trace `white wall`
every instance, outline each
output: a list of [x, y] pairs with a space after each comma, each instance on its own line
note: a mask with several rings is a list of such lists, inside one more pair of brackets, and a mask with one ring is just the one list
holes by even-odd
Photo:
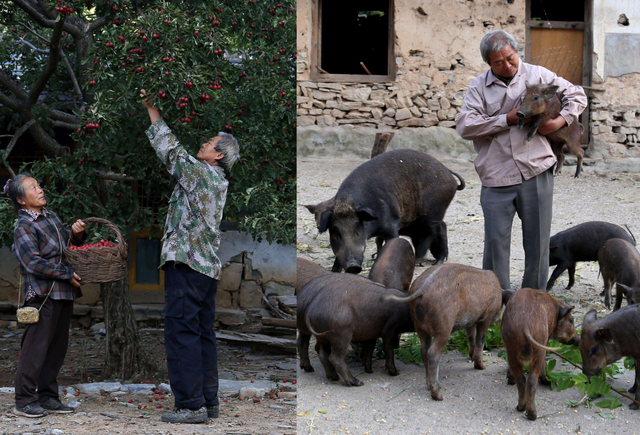
[[[594, 0], [593, 23], [594, 53], [598, 56], [595, 60], [595, 70], [600, 77], [604, 80], [605, 66], [605, 34], [640, 34], [640, 0]], [[623, 26], [618, 24], [618, 20], [621, 14], [625, 14], [629, 21], [629, 26]], [[638, 53], [627, 53], [627, 56], [640, 57]]]

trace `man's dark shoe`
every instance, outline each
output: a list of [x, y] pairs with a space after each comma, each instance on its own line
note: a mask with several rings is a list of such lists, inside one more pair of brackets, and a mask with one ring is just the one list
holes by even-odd
[[14, 406], [13, 413], [20, 416], [31, 418], [37, 418], [45, 416], [48, 414], [46, 410], [42, 408], [42, 406], [37, 402], [33, 402], [22, 407]]
[[207, 410], [204, 406], [196, 410], [193, 410], [185, 408], [181, 409], [177, 409], [171, 413], [163, 414], [161, 417], [161, 421], [165, 422], [174, 423], [202, 423], [208, 420]]
[[206, 406], [208, 418], [218, 418], [219, 416], [219, 406]]
[[40, 403], [41, 407], [45, 410], [50, 413], [55, 413], [64, 414], [73, 413], [74, 409], [61, 403], [60, 400], [51, 397], [46, 399], [46, 401]]

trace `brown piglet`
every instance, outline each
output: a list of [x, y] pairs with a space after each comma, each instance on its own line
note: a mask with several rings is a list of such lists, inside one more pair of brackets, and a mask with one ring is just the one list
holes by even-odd
[[600, 269], [604, 282], [604, 286], [605, 306], [611, 310], [611, 290], [613, 283], [616, 283], [616, 300], [613, 311], [620, 309], [624, 294], [627, 296], [628, 304], [638, 303], [640, 296], [640, 254], [632, 244], [625, 240], [618, 238], [614, 238], [606, 241], [598, 252], [598, 261]]
[[415, 255], [412, 246], [407, 240], [400, 238], [394, 238], [387, 241], [379, 252], [375, 262], [370, 271], [369, 279], [384, 285], [385, 287], [408, 291], [412, 282], [415, 265]]
[[[566, 344], [579, 344], [579, 339], [575, 330], [573, 318], [571, 314], [573, 307], [567, 305], [550, 295], [545, 291], [525, 288], [517, 291], [510, 299], [506, 306], [501, 325], [501, 334], [507, 353], [509, 368], [509, 384], [517, 383], [518, 393], [517, 411], [526, 411], [527, 419], [536, 420], [537, 414], [535, 395], [539, 378], [546, 380], [546, 369], [545, 359], [547, 350], [558, 350], [546, 347], [548, 340], [552, 338]], [[529, 375], [526, 379], [523, 369], [524, 364], [529, 364]]]
[[482, 359], [482, 353], [488, 328], [498, 317], [502, 308], [503, 293], [496, 275], [491, 271], [483, 270], [460, 264], [444, 264], [434, 266], [425, 271], [415, 280], [410, 289], [410, 296], [405, 298], [387, 297], [388, 300], [409, 301], [410, 313], [421, 342], [421, 351], [426, 372], [427, 384], [433, 399], [442, 401], [441, 387], [438, 380], [438, 373], [440, 358], [451, 334], [458, 330], [465, 330], [469, 341], [470, 355], [476, 369], [485, 369]]
[[[549, 119], [553, 119], [559, 116], [562, 108], [561, 94], [557, 94], [558, 86], [549, 84], [530, 84], [527, 80], [524, 99], [517, 113], [518, 119], [518, 129], [522, 129], [525, 118], [531, 118], [530, 129], [526, 136], [526, 141], [530, 141], [540, 125]], [[548, 140], [557, 159], [556, 176], [561, 172], [565, 158], [562, 150], [565, 144], [571, 153], [577, 157], [577, 166], [575, 177], [579, 178], [582, 168], [584, 152], [581, 146], [581, 140], [583, 129], [582, 125], [576, 121], [544, 136], [548, 139]]]
[[297, 257], [296, 262], [296, 295], [299, 295], [301, 290], [306, 283], [319, 276], [324, 275], [330, 274], [331, 272], [312, 262], [303, 258]]

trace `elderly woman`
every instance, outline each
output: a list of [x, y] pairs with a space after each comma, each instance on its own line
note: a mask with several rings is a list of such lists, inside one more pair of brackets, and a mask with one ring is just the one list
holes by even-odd
[[[59, 399], [57, 377], [65, 357], [68, 344], [69, 327], [73, 309], [73, 300], [81, 296], [79, 276], [62, 261], [63, 250], [69, 237], [69, 233], [56, 214], [45, 208], [47, 204], [43, 190], [35, 179], [25, 172], [6, 182], [4, 190], [12, 201], [18, 218], [12, 250], [20, 262], [22, 279], [19, 303], [40, 310], [39, 321], [26, 327], [22, 340], [22, 347], [15, 380], [15, 404], [14, 413], [21, 416], [33, 418], [45, 416], [49, 413], [71, 413], [73, 409], [62, 404]], [[73, 224], [71, 243], [82, 244], [85, 237], [85, 224], [80, 219]]]

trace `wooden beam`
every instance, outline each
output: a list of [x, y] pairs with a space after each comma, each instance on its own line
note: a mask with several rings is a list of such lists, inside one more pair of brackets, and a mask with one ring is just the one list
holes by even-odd
[[380, 133], [376, 133], [375, 140], [371, 153], [371, 158], [377, 157], [376, 156], [385, 152], [389, 143], [392, 139], [395, 133], [393, 132], [384, 132]]
[[295, 320], [283, 319], [264, 317], [262, 319], [262, 323], [263, 325], [274, 326], [293, 328], [295, 329], [297, 325]]

